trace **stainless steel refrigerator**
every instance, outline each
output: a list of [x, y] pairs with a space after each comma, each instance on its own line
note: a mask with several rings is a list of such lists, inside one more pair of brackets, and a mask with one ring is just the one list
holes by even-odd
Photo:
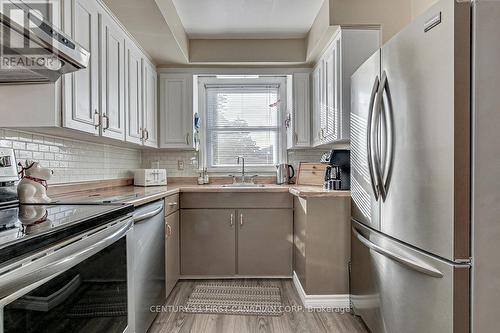
[[[386, 43], [354, 73], [351, 84], [351, 174], [352, 210], [351, 298], [355, 314], [360, 315], [372, 332], [404, 333], [487, 332], [498, 319], [500, 279], [500, 260], [496, 258], [500, 251], [500, 223], [499, 200], [500, 182], [493, 177], [500, 178], [500, 102], [500, 61], [500, 0], [473, 1], [441, 0]], [[491, 122], [495, 122], [498, 130], [488, 133]], [[478, 269], [476, 256], [480, 256], [484, 266]], [[492, 288], [492, 296], [487, 296], [486, 288]], [[491, 177], [489, 186], [483, 177]]]

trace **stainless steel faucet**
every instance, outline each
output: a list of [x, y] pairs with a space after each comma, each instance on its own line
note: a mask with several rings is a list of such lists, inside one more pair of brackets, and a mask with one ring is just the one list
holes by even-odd
[[243, 156], [238, 156], [237, 159], [237, 164], [240, 164], [240, 160], [242, 161], [242, 165], [241, 182], [244, 183], [245, 183], [245, 160]]

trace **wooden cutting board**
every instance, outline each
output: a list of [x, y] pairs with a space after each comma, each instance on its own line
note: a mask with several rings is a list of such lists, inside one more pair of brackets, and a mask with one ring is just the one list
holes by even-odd
[[299, 185], [317, 185], [322, 186], [324, 183], [325, 170], [327, 165], [325, 164], [318, 163], [300, 162], [298, 172], [296, 184]]

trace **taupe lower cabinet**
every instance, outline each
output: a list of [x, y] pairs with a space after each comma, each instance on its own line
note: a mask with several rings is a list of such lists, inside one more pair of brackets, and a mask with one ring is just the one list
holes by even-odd
[[236, 243], [235, 234], [235, 211], [232, 209], [187, 209], [181, 211], [181, 275], [232, 275], [236, 273], [235, 258], [235, 247]]
[[295, 197], [294, 204], [294, 271], [306, 295], [345, 295], [349, 293], [349, 273], [348, 264], [350, 256], [350, 197], [301, 198]]
[[238, 217], [238, 270], [238, 275], [261, 275], [270, 276], [291, 275], [292, 259], [292, 245], [293, 223], [291, 223], [293, 216], [292, 210], [284, 209], [242, 209], [237, 211]]
[[292, 272], [292, 249], [293, 213], [291, 209], [262, 209], [181, 209], [181, 275], [186, 277], [193, 276], [268, 276], [290, 276]]
[[[165, 263], [165, 282], [166, 296], [167, 298], [179, 279], [180, 273], [180, 231], [179, 218], [180, 216], [178, 208], [178, 195], [170, 196], [165, 199], [166, 208], [165, 211], [166, 216], [165, 219]], [[171, 205], [174, 203], [175, 201], [175, 205]]]

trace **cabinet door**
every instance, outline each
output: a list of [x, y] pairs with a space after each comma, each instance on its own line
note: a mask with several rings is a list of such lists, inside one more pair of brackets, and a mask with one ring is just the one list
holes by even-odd
[[161, 135], [160, 148], [178, 148], [189, 149], [193, 148], [192, 131], [193, 133], [193, 100], [193, 76], [189, 74], [162, 74], [160, 77], [160, 131]]
[[156, 68], [143, 58], [143, 85], [144, 107], [143, 118], [145, 132], [145, 136], [143, 141], [146, 146], [157, 148], [158, 146], [158, 135], [157, 96], [157, 77]]
[[165, 280], [166, 286], [166, 298], [175, 286], [179, 278], [180, 272], [180, 242], [179, 219], [179, 211], [177, 211], [169, 215], [165, 218], [166, 228], [165, 227], [166, 237], [166, 250], [165, 258], [166, 262], [165, 264], [166, 274]]
[[125, 140], [125, 55], [125, 36], [123, 32], [112, 19], [104, 12], [100, 17], [100, 28], [101, 38], [100, 42], [101, 50], [101, 99], [102, 121], [102, 136], [121, 140]]
[[292, 132], [287, 134], [287, 148], [305, 148], [310, 147], [310, 116], [310, 77], [309, 73], [295, 73], [293, 76], [293, 90], [292, 94], [293, 98], [293, 106], [291, 119], [291, 123], [287, 130]]
[[235, 211], [226, 209], [183, 209], [181, 212], [181, 275], [210, 275], [214, 276], [233, 275], [236, 273], [235, 260], [236, 243], [235, 218]]
[[321, 98], [321, 63], [319, 63], [314, 70], [312, 76], [312, 95], [313, 101], [312, 105], [313, 109], [312, 116], [313, 127], [312, 134], [313, 146], [317, 146], [321, 144]]
[[336, 111], [336, 99], [337, 101], [336, 86], [337, 82], [336, 77], [336, 49], [334, 45], [326, 54], [324, 62], [324, 87], [325, 91], [323, 92], [325, 97], [322, 119], [322, 143], [328, 143], [335, 140], [336, 130], [336, 121], [335, 117]]
[[70, 34], [76, 42], [77, 42], [90, 52], [90, 59], [88, 67], [70, 74], [64, 75], [63, 81], [64, 83], [62, 123], [64, 127], [82, 131], [94, 134], [98, 134], [98, 124], [100, 112], [99, 105], [99, 41], [98, 22], [99, 10], [97, 2], [93, 0], [72, 0], [70, 9], [65, 10], [66, 32]]
[[238, 275], [245, 275], [272, 276], [290, 276], [292, 273], [292, 254], [293, 232], [293, 212], [289, 209], [243, 209], [237, 211], [238, 215]]
[[143, 122], [142, 109], [143, 111], [142, 96], [142, 55], [137, 47], [131, 42], [126, 43], [126, 78], [125, 82], [126, 88], [126, 141], [138, 144], [142, 144]]

